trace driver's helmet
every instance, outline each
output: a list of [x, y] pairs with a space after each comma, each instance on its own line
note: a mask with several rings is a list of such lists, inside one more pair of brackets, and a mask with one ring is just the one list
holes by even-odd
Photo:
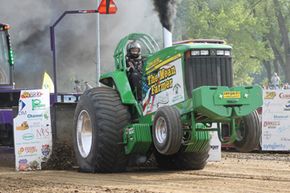
[[138, 42], [134, 41], [129, 43], [128, 42], [127, 49], [127, 55], [128, 57], [137, 58], [140, 56], [141, 52], [141, 46]]

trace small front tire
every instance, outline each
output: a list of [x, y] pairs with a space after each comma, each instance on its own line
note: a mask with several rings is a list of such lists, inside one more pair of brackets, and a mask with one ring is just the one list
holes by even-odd
[[169, 106], [165, 106], [158, 109], [155, 115], [153, 125], [153, 130], [152, 132], [154, 145], [156, 149], [160, 154], [167, 155], [171, 155], [176, 153], [179, 151], [181, 144], [183, 132], [182, 134], [182, 128], [179, 111], [173, 107]]

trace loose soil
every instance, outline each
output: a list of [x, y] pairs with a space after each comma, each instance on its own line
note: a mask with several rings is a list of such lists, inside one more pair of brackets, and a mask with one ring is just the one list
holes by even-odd
[[211, 192], [216, 193], [246, 193], [259, 192], [263, 193], [284, 192], [290, 192], [290, 154], [266, 154], [254, 153], [248, 154], [223, 152], [222, 162], [212, 162], [208, 163], [205, 169], [197, 171], [161, 171], [156, 168], [136, 169], [125, 173], [113, 174], [102, 174], [80, 173], [77, 171], [49, 170], [30, 172], [15, 172], [13, 167], [9, 167], [0, 162], [0, 169], [0, 193], [62, 193], [60, 192], [69, 193], [139, 193], [183, 193], [192, 192], [207, 193]]

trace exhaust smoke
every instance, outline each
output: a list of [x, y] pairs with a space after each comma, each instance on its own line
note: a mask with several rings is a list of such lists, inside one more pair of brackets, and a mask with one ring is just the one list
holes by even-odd
[[163, 27], [163, 38], [164, 48], [172, 46], [172, 34], [171, 32], [173, 28], [173, 21], [176, 15], [176, 12], [177, 0], [153, 0], [153, 1], [155, 8], [155, 9], [158, 13], [160, 21]]
[[169, 31], [171, 31], [173, 28], [173, 19], [175, 18], [176, 12], [177, 0], [153, 0], [154, 6], [155, 6], [155, 10], [158, 12], [160, 21], [163, 27], [164, 27]]
[[[0, 6], [0, 22], [7, 23], [12, 27], [10, 31], [12, 40], [12, 44], [15, 54], [15, 80], [17, 88], [40, 88], [42, 84], [42, 76], [45, 70], [53, 78], [52, 67], [52, 58], [50, 49], [49, 28], [60, 14], [67, 10], [86, 9], [97, 9], [97, 1], [62, 0], [47, 0], [43, 1], [31, 0], [20, 1], [18, 0], [1, 0], [3, 6]], [[95, 87], [96, 73], [96, 18], [94, 14], [88, 15], [68, 16], [57, 26], [56, 33], [58, 90], [62, 92], [73, 92], [74, 84], [75, 79], [84, 82], [88, 82]], [[151, 1], [137, 0], [127, 0], [125, 1], [117, 0], [118, 11], [116, 15], [102, 15], [100, 19], [101, 21], [101, 73], [107, 72], [114, 69], [114, 50], [119, 40], [130, 33], [137, 32], [141, 32], [150, 34], [154, 36], [160, 37], [161, 33], [159, 29], [158, 17], [153, 14], [153, 4]], [[131, 9], [132, 6], [137, 9]]]

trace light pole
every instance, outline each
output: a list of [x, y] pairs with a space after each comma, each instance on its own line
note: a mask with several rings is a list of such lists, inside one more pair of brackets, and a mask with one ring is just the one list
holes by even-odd
[[[68, 14], [81, 14], [100, 13], [98, 14], [97, 15], [97, 40], [96, 63], [97, 83], [98, 87], [100, 85], [99, 81], [100, 75], [100, 31], [99, 24], [100, 26], [99, 18], [99, 14], [114, 14], [117, 12], [117, 8], [113, 0], [102, 0], [100, 4], [99, 2], [101, 1], [97, 0], [97, 4], [98, 8], [97, 10], [76, 10], [66, 11], [56, 20], [52, 26], [50, 26], [50, 31], [51, 49], [53, 57], [53, 63], [54, 83], [55, 93], [57, 93], [57, 75], [56, 62], [57, 58], [56, 56], [55, 35], [55, 29], [58, 23]], [[56, 99], [56, 94], [55, 96], [55, 101]]]
[[[100, 16], [98, 13], [96, 16], [96, 26], [97, 24], [96, 33], [96, 80], [97, 86], [100, 86], [99, 80], [100, 78], [100, 70], [101, 72], [100, 65], [100, 44], [101, 46], [100, 37]], [[98, 7], [100, 3], [99, 0], [97, 0], [97, 7]]]
[[[56, 27], [59, 23], [66, 15], [75, 14], [85, 14], [98, 13], [98, 11], [99, 10], [72, 10], [70, 11], [66, 11], [56, 20], [52, 26], [50, 26], [50, 36], [51, 48], [53, 59], [53, 64], [54, 86], [54, 91], [55, 95], [54, 96], [54, 100], [57, 101], [57, 91], [58, 93], [57, 86], [57, 58], [56, 53], [57, 55], [55, 42], [56, 40], [55, 33], [55, 29]], [[98, 15], [100, 14], [96, 14]]]

